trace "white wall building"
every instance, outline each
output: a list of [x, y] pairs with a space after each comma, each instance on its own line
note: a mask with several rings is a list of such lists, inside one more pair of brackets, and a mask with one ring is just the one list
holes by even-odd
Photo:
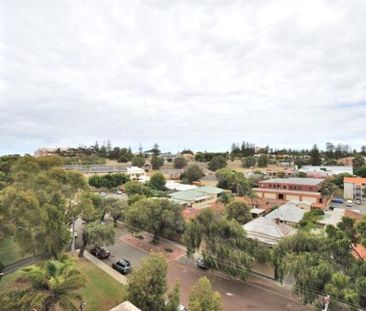
[[299, 171], [310, 175], [315, 174], [320, 174], [324, 176], [329, 176], [341, 174], [346, 173], [352, 175], [353, 175], [353, 167], [351, 166], [317, 166], [305, 165], [300, 168]]
[[132, 180], [136, 180], [140, 179], [145, 176], [146, 176], [146, 173], [144, 169], [137, 167], [131, 166], [133, 167], [127, 167], [127, 171], [126, 173], [130, 178]]

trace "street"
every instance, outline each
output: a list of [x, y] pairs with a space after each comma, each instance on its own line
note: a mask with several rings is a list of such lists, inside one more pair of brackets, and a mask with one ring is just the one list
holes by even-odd
[[[274, 311], [313, 310], [308, 306], [304, 306], [285, 288], [270, 280], [252, 275], [246, 282], [235, 280], [215, 271], [209, 271], [198, 269], [194, 262], [184, 257], [178, 260], [168, 261], [168, 283], [169, 287], [173, 286], [176, 280], [180, 281], [181, 303], [188, 306], [188, 298], [192, 287], [201, 276], [205, 276], [209, 278], [215, 290], [221, 294], [223, 303], [224, 311], [269, 310]], [[122, 241], [122, 237], [128, 233], [127, 229], [123, 228], [117, 228], [116, 233], [116, 241], [114, 245], [108, 247], [112, 255], [105, 263], [111, 264], [120, 258], [125, 258], [131, 261], [133, 269], [137, 267], [143, 258], [147, 256], [148, 254]]]

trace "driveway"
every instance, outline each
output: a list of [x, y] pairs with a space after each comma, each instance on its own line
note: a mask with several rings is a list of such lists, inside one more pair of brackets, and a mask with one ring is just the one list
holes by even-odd
[[107, 247], [110, 250], [111, 254], [110, 258], [104, 262], [111, 264], [119, 259], [125, 258], [129, 260], [134, 268], [139, 265], [144, 257], [146, 257], [148, 254], [140, 250], [133, 247], [128, 244], [123, 242], [122, 239], [123, 236], [129, 233], [127, 228], [116, 228], [116, 233], [115, 244]]

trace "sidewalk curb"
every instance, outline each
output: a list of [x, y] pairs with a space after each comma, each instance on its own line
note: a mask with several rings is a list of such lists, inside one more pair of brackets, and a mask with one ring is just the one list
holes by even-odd
[[120, 283], [125, 286], [128, 285], [128, 279], [124, 276], [102, 261], [97, 258], [93, 256], [87, 251], [85, 249], [84, 254], [84, 258], [86, 259], [108, 274], [113, 278]]

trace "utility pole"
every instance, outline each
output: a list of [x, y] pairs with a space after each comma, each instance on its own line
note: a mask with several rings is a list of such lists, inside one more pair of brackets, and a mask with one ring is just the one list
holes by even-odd
[[71, 251], [74, 252], [75, 250], [75, 218], [73, 215], [72, 222], [72, 238]]

